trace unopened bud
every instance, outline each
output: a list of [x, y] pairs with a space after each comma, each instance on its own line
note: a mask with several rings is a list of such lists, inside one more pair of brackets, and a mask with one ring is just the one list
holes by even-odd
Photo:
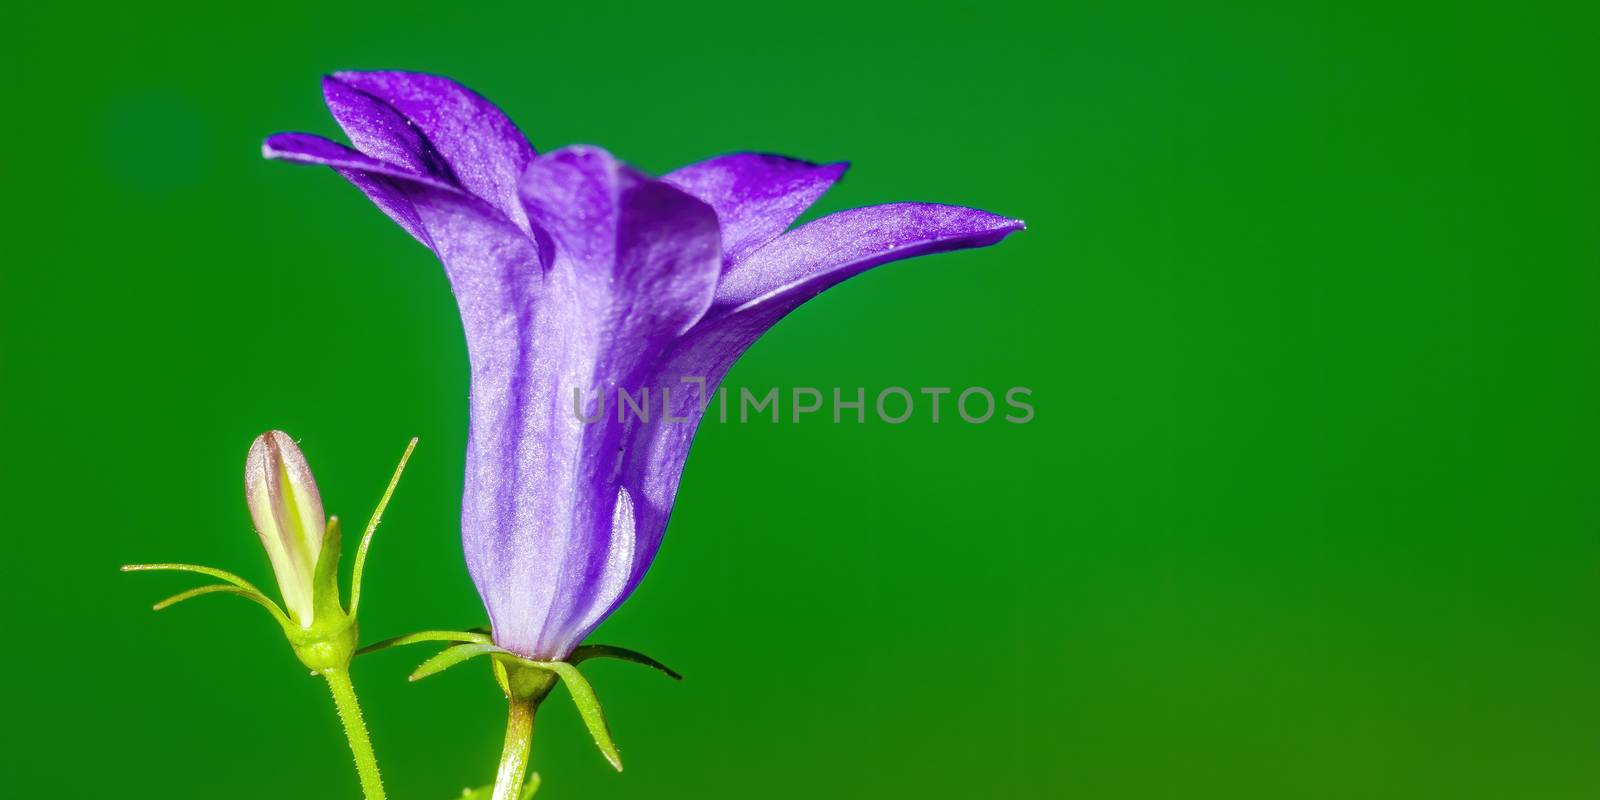
[[245, 472], [246, 496], [255, 527], [268, 554], [286, 608], [290, 616], [304, 628], [312, 627], [314, 614], [314, 579], [317, 561], [322, 549], [327, 523], [320, 495], [310, 468], [295, 442], [283, 431], [270, 431], [256, 438], [248, 452]]

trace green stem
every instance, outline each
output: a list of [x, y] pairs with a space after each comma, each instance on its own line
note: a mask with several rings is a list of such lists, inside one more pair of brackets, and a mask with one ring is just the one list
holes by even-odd
[[508, 720], [504, 745], [493, 793], [492, 800], [518, 800], [528, 767], [535, 712], [538, 704], [538, 700], [508, 699]]
[[353, 755], [365, 800], [386, 800], [376, 759], [367, 730], [364, 723], [354, 687], [347, 672], [342, 669], [323, 669], [320, 674], [327, 680]]

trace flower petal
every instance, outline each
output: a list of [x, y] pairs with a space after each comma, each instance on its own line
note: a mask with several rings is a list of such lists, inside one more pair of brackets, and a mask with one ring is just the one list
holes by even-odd
[[663, 180], [685, 191], [715, 208], [722, 231], [723, 256], [725, 264], [736, 264], [748, 254], [783, 233], [791, 223], [835, 183], [847, 168], [847, 163], [818, 164], [782, 156], [757, 153], [736, 153], [717, 157], [683, 167], [665, 176]]
[[531, 220], [555, 239], [557, 256], [596, 300], [613, 303], [627, 301], [626, 316], [611, 323], [612, 344], [644, 351], [688, 329], [709, 307], [719, 271], [718, 221], [713, 210], [686, 193], [636, 171], [598, 147], [578, 146], [555, 151], [536, 160], [525, 176], [521, 193]]
[[[721, 279], [712, 317], [747, 303], [792, 290], [802, 285], [813, 285], [815, 293], [874, 266], [919, 255], [989, 245], [1024, 227], [1023, 223], [973, 208], [929, 203], [896, 203], [842, 211], [810, 222], [753, 253]], [[809, 298], [804, 294], [795, 304]]]
[[[470, 361], [469, 425], [462, 504], [462, 543], [468, 566], [497, 633], [502, 628], [516, 629], [519, 611], [549, 608], [551, 586], [532, 583], [549, 559], [549, 540], [539, 538], [547, 519], [570, 519], [548, 513], [543, 503], [529, 500], [550, 493], [571, 500], [566, 422], [556, 390], [569, 363], [563, 356], [580, 338], [570, 329], [574, 306], [572, 286], [545, 270], [539, 245], [499, 214], [466, 195], [410, 186], [406, 192], [431, 238], [451, 284], [461, 317]], [[548, 532], [547, 536], [560, 536], [565, 527]]]
[[271, 134], [263, 143], [262, 153], [267, 159], [285, 160], [300, 163], [360, 170], [421, 183], [452, 191], [460, 191], [452, 184], [364, 154], [341, 144], [313, 134], [293, 132]]
[[634, 565], [626, 585], [597, 601], [601, 619], [623, 601], [641, 580], [660, 545], [692, 440], [706, 403], [735, 361], [763, 334], [790, 312], [826, 289], [872, 267], [892, 261], [936, 252], [991, 245], [1022, 228], [1024, 223], [975, 209], [943, 205], [906, 203], [856, 209], [826, 216], [780, 237], [747, 258], [730, 298], [750, 297], [733, 308], [724, 307], [721, 300], [706, 317], [677, 342], [644, 385], [690, 387], [699, 382], [705, 391], [674, 392], [672, 414], [687, 423], [637, 426], [624, 453], [623, 485], [631, 494], [637, 540], [634, 544]]
[[533, 340], [530, 321], [545, 282], [536, 242], [481, 199], [430, 176], [419, 175], [310, 134], [282, 133], [269, 137], [262, 148], [266, 157], [329, 166], [357, 183], [358, 179], [381, 190], [375, 201], [434, 250], [442, 262], [461, 310], [469, 350], [483, 352], [485, 362], [497, 365], [496, 356], [520, 354]]
[[[490, 203], [521, 228], [527, 228], [518, 199], [518, 180], [534, 156], [533, 148], [511, 120], [487, 99], [448, 78], [420, 73], [383, 71], [375, 72], [338, 72], [332, 78], [387, 104], [415, 126], [447, 164], [462, 188]], [[364, 152], [367, 148], [352, 135], [352, 139]]]
[[537, 157], [523, 177], [522, 198], [547, 260], [537, 302], [531, 310], [531, 338], [491, 332], [484, 335], [496, 352], [473, 351], [473, 427], [469, 438], [468, 483], [463, 514], [463, 538], [470, 571], [490, 612], [497, 644], [531, 658], [562, 658], [578, 643], [593, 593], [626, 580], [629, 569], [605, 568], [625, 553], [630, 566], [634, 525], [617, 484], [623, 427], [614, 413], [587, 424], [574, 414], [574, 390], [586, 397], [621, 386], [632, 389], [678, 335], [697, 321], [709, 305], [720, 269], [719, 237], [714, 210], [677, 189], [638, 173], [598, 148], [574, 147]]
[[[372, 199], [431, 246], [443, 264], [459, 307], [471, 365], [470, 418], [462, 508], [463, 549], [482, 599], [497, 627], [517, 630], [520, 609], [537, 629], [550, 605], [550, 585], [534, 585], [525, 576], [539, 571], [551, 558], [540, 546], [500, 530], [542, 528], [539, 512], [525, 497], [551, 492], [571, 500], [570, 476], [561, 474], [568, 455], [559, 425], [569, 422], [556, 391], [567, 363], [562, 354], [580, 344], [570, 321], [581, 314], [571, 280], [546, 271], [537, 243], [484, 201], [431, 177], [415, 174], [330, 142], [301, 134], [282, 134], [269, 138], [264, 150], [268, 156], [331, 166], [349, 176], [373, 182], [387, 192]], [[560, 537], [570, 528], [563, 525], [550, 533]]]
[[455, 180], [449, 165], [417, 127], [390, 105], [331, 75], [323, 78], [324, 97], [327, 107], [356, 150], [368, 156], [403, 168], [411, 173], [427, 175], [452, 184]]
[[451, 184], [369, 156], [340, 144], [312, 134], [293, 132], [273, 134], [264, 141], [262, 151], [265, 158], [331, 167], [360, 189], [386, 214], [420, 242], [432, 249], [436, 249], [404, 187], [411, 184], [460, 195], [461, 191]]

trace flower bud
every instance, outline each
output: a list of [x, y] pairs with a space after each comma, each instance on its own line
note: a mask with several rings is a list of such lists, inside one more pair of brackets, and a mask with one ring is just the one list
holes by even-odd
[[274, 430], [263, 434], [254, 441], [247, 456], [245, 471], [246, 498], [256, 529], [267, 552], [288, 614], [304, 628], [312, 627], [314, 612], [314, 578], [327, 524], [320, 495], [310, 468], [298, 447], [286, 433]]

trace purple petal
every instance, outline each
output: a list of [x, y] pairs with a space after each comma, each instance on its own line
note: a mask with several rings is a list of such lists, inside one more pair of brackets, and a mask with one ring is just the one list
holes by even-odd
[[349, 168], [334, 167], [335, 171], [360, 190], [382, 211], [422, 244], [431, 250], [435, 248], [414, 207], [403, 190], [398, 187], [393, 179], [377, 174]]
[[494, 357], [502, 352], [508, 338], [514, 354], [532, 339], [527, 318], [544, 283], [536, 242], [481, 200], [435, 178], [413, 174], [330, 141], [308, 134], [287, 133], [270, 135], [262, 147], [267, 158], [330, 166], [370, 193], [376, 203], [438, 254], [459, 304], [470, 354], [476, 371], [481, 350], [484, 364], [499, 365]]
[[547, 542], [521, 543], [516, 534], [541, 523], [540, 504], [527, 502], [528, 496], [574, 498], [571, 448], [566, 439], [573, 418], [556, 414], [559, 398], [555, 390], [568, 366], [567, 353], [584, 345], [571, 326], [582, 311], [571, 276], [545, 271], [536, 241], [480, 199], [433, 177], [416, 174], [306, 133], [270, 136], [263, 148], [268, 157], [335, 167], [360, 186], [404, 227], [433, 248], [445, 268], [460, 311], [471, 367], [470, 419], [462, 513], [464, 549], [482, 599], [498, 626], [520, 609], [548, 610], [550, 586], [530, 583], [549, 558]]
[[816, 220], [776, 240], [746, 258], [720, 281], [712, 317], [775, 292], [788, 291], [803, 283], [814, 284], [813, 294], [853, 275], [882, 263], [937, 252], [990, 245], [1023, 227], [1023, 223], [979, 210], [957, 206], [922, 203], [895, 203], [839, 212]]
[[262, 151], [265, 158], [331, 167], [362, 191], [386, 214], [420, 242], [432, 249], [434, 244], [401, 184], [411, 184], [459, 194], [459, 190], [451, 185], [379, 160], [318, 136], [304, 133], [278, 133], [268, 137], [263, 144]]
[[[709, 398], [736, 359], [784, 316], [824, 290], [856, 274], [888, 262], [936, 252], [991, 245], [1022, 228], [1024, 223], [975, 209], [933, 204], [892, 204], [845, 211], [818, 219], [771, 242], [745, 260], [745, 281], [737, 287], [752, 298], [731, 309], [721, 304], [677, 342], [644, 386], [690, 386], [683, 379], [704, 379], [704, 398]], [[638, 532], [631, 575], [618, 593], [600, 598], [601, 619], [625, 599], [643, 577], [660, 544], [692, 439], [705, 406], [695, 391], [673, 392], [674, 415], [690, 422], [636, 427], [623, 469], [623, 484], [631, 494], [632, 510]]]
[[412, 173], [426, 175], [451, 183], [456, 183], [450, 167], [423, 134], [392, 106], [332, 76], [326, 76], [323, 80], [325, 102], [331, 114], [357, 150], [364, 154], [403, 168]]
[[716, 211], [722, 230], [723, 255], [726, 264], [737, 264], [749, 253], [777, 237], [839, 179], [849, 165], [843, 162], [823, 165], [776, 155], [753, 153], [738, 153], [717, 157], [681, 168], [662, 178], [712, 206]]
[[425, 184], [450, 191], [460, 191], [449, 183], [364, 154], [338, 143], [313, 134], [292, 132], [271, 134], [263, 143], [262, 153], [265, 158], [339, 168], [354, 169]]
[[[268, 158], [330, 166], [364, 189], [371, 185], [378, 192], [373, 200], [432, 248], [441, 260], [460, 306], [469, 351], [483, 351], [487, 363], [504, 348], [506, 338], [517, 353], [531, 337], [517, 334], [528, 327], [525, 318], [544, 282], [536, 243], [480, 199], [435, 178], [415, 174], [311, 134], [283, 133], [269, 136], [262, 148]], [[476, 370], [479, 360], [475, 354], [472, 359]]]
[[620, 591], [634, 562], [631, 502], [618, 485], [623, 428], [611, 406], [599, 420], [587, 424], [575, 417], [573, 392], [580, 389], [590, 410], [597, 391], [635, 387], [676, 337], [700, 318], [710, 303], [720, 269], [719, 239], [714, 211], [678, 189], [635, 172], [600, 149], [581, 146], [537, 157], [523, 177], [523, 200], [535, 229], [548, 244], [546, 272], [530, 326], [531, 340], [485, 330], [482, 338], [499, 343], [497, 352], [473, 352], [473, 406], [462, 536], [469, 569], [489, 610], [497, 644], [533, 658], [563, 658], [591, 627], [593, 597]]
[[579, 146], [562, 149], [537, 159], [525, 175], [521, 194], [531, 220], [556, 240], [558, 254], [585, 281], [615, 282], [621, 290], [640, 296], [613, 332], [624, 339], [616, 344], [642, 351], [688, 329], [708, 309], [717, 276], [720, 251], [717, 217], [712, 209], [671, 185], [639, 173], [598, 147]]
[[[483, 198], [520, 227], [526, 227], [517, 195], [518, 180], [535, 153], [514, 123], [489, 101], [464, 86], [443, 77], [410, 72], [338, 72], [332, 78], [386, 104], [410, 122], [436, 150], [465, 191]], [[358, 125], [375, 140], [395, 133], [384, 123], [374, 124]], [[366, 146], [351, 133], [352, 139], [365, 152]]]

